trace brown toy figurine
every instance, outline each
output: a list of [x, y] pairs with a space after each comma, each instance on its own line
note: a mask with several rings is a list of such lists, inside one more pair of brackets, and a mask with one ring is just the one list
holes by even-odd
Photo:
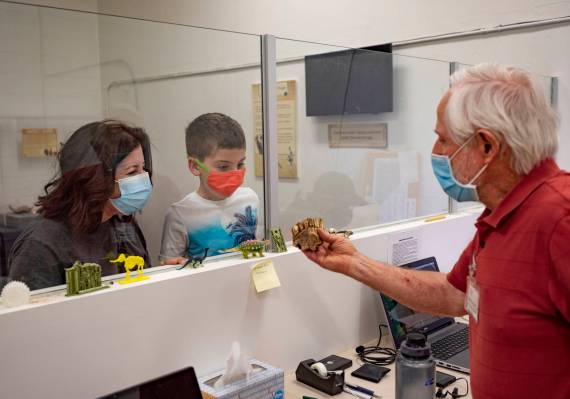
[[324, 221], [320, 218], [307, 218], [295, 224], [292, 228], [292, 233], [293, 245], [302, 250], [316, 250], [318, 246], [323, 243], [318, 234], [317, 229], [324, 228]]

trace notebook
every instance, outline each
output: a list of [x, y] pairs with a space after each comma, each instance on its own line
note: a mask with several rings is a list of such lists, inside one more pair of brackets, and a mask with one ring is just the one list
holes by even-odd
[[[380, 294], [381, 301], [395, 346], [397, 350], [405, 339], [407, 332], [419, 332], [424, 334], [431, 345], [433, 357], [438, 365], [469, 374], [468, 326], [464, 323], [457, 322], [451, 317], [443, 317], [417, 312], [399, 303], [386, 295]], [[435, 257], [431, 257], [403, 265], [400, 267], [423, 271], [439, 271]]]

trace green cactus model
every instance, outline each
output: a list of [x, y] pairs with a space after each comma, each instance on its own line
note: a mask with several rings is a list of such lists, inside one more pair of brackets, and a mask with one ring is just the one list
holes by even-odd
[[101, 286], [101, 266], [94, 263], [86, 263], [82, 264], [80, 261], [76, 261], [71, 268], [65, 268], [67, 291], [66, 296], [78, 295], [103, 289], [109, 286]]
[[263, 252], [268, 241], [252, 240], [248, 240], [239, 244], [237, 247], [222, 251], [220, 252], [241, 252], [244, 258], [248, 259], [250, 255], [254, 256], [262, 257], [264, 256]]
[[286, 247], [284, 239], [283, 234], [280, 228], [275, 228], [270, 230], [271, 238], [271, 248], [273, 252], [287, 252], [287, 247]]

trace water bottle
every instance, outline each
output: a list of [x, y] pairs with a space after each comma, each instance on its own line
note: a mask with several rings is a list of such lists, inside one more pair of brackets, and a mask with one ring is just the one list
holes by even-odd
[[420, 333], [411, 333], [406, 336], [406, 340], [402, 344], [396, 360], [396, 399], [433, 399], [435, 396], [435, 362], [431, 354], [431, 348], [424, 335]]

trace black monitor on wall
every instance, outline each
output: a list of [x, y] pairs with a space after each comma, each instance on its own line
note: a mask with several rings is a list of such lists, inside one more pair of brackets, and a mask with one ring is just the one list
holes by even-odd
[[342, 115], [351, 114], [374, 114], [393, 111], [393, 71], [392, 48], [391, 44], [382, 45], [307, 56], [305, 58], [306, 97], [306, 116]]

